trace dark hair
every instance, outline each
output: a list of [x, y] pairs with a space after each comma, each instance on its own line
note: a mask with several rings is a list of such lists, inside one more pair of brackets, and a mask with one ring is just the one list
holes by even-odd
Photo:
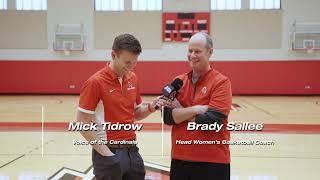
[[139, 40], [134, 37], [133, 35], [129, 34], [122, 34], [118, 36], [114, 39], [113, 45], [111, 49], [117, 51], [126, 50], [135, 54], [138, 55], [141, 53], [141, 46]]

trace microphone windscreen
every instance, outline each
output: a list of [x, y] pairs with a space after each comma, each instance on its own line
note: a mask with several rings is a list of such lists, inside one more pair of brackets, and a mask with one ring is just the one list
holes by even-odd
[[177, 78], [170, 84], [175, 88], [176, 91], [180, 90], [180, 89], [183, 85], [183, 81], [181, 79]]

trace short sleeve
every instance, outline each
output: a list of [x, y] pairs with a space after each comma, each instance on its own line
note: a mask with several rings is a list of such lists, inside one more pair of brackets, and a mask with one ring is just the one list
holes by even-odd
[[139, 106], [142, 102], [141, 94], [140, 93], [140, 89], [139, 82], [137, 79], [137, 90], [136, 101], [136, 105]]
[[81, 89], [80, 96], [79, 105], [78, 110], [79, 110], [85, 113], [94, 114], [94, 112], [100, 99], [100, 91], [98, 82], [94, 79], [90, 79], [86, 81]]
[[210, 108], [214, 108], [222, 112], [227, 115], [228, 115], [231, 109], [232, 99], [232, 95], [231, 84], [229, 79], [226, 79], [218, 84], [214, 89], [212, 93], [212, 95], [210, 99], [209, 106]]

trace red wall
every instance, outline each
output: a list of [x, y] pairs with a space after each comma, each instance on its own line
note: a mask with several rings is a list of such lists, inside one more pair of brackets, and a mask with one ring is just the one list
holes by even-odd
[[[320, 60], [314, 61], [251, 61], [247, 62], [241, 61], [214, 62], [212, 66], [229, 77], [231, 79], [233, 92], [235, 94], [299, 94], [303, 95], [320, 94]], [[105, 62], [90, 61], [0, 61], [0, 93], [13, 93], [72, 94], [79, 93], [81, 85], [88, 77], [101, 68], [105, 66]], [[170, 82], [176, 75], [189, 71], [190, 69], [187, 62], [172, 62], [157, 61], [153, 62], [139, 62], [136, 71], [140, 79], [141, 87], [141, 93], [146, 94], [160, 94], [162, 88], [165, 84]], [[75, 85], [75, 88], [69, 88], [70, 85]], [[309, 88], [304, 87], [309, 86]]]

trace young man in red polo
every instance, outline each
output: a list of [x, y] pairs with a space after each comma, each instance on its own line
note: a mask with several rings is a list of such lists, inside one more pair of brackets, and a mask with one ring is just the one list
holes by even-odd
[[[164, 120], [166, 124], [172, 125], [172, 146], [171, 157], [172, 155], [170, 178], [172, 180], [230, 180], [230, 157], [229, 146], [221, 144], [223, 140], [230, 141], [230, 132], [226, 129], [227, 117], [230, 111], [232, 99], [231, 86], [229, 79], [211, 67], [209, 63], [209, 59], [213, 51], [212, 39], [206, 33], [197, 33], [191, 37], [188, 47], [188, 61], [193, 71], [177, 76], [183, 81], [183, 85], [177, 98], [176, 104], [176, 108], [165, 108], [164, 113]], [[220, 126], [222, 129], [218, 131], [206, 130], [207, 126], [215, 124], [216, 127]], [[198, 145], [196, 142], [202, 142]]]
[[99, 180], [144, 180], [145, 172], [144, 164], [136, 145], [136, 135], [133, 126], [135, 120], [139, 120], [145, 118], [151, 113], [156, 111], [154, 107], [161, 107], [167, 102], [159, 97], [148, 104], [143, 103], [140, 95], [138, 79], [136, 75], [131, 71], [136, 65], [138, 57], [141, 52], [141, 46], [138, 40], [133, 36], [129, 34], [122, 34], [115, 38], [112, 48], [112, 61], [105, 67], [89, 78], [84, 84], [81, 91], [77, 116], [77, 121], [89, 124], [92, 122], [99, 124], [97, 131], [81, 131], [82, 136], [89, 142], [102, 142], [99, 140], [105, 140], [106, 144], [100, 143], [93, 143], [92, 159], [95, 177]]

